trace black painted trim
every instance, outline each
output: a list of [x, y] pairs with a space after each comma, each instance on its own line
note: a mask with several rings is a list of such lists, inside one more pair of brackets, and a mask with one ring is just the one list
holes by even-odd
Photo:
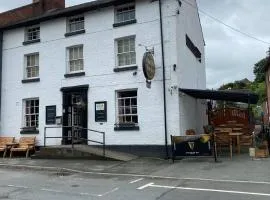
[[65, 92], [70, 92], [80, 90], [88, 90], [89, 89], [89, 85], [88, 84], [86, 85], [81, 85], [70, 87], [62, 87], [60, 90], [60, 91]]
[[67, 17], [71, 16], [78, 15], [85, 12], [96, 10], [112, 6], [117, 6], [117, 5], [129, 3], [135, 1], [127, 0], [100, 0], [98, 1], [94, 1], [82, 4], [80, 4], [76, 6], [68, 7], [64, 9], [60, 9], [50, 13], [46, 13], [46, 14], [35, 17], [30, 18], [16, 23], [0, 27], [0, 31], [1, 29], [3, 30], [12, 29], [24, 26], [29, 26], [42, 22], [46, 21], [63, 17]]
[[112, 70], [115, 72], [119, 72], [126, 71], [137, 70], [138, 68], [138, 66], [136, 65], [132, 66], [124, 67], [117, 67]]
[[66, 78], [77, 77], [81, 76], [85, 76], [85, 72], [76, 72], [78, 73], [74, 73], [66, 74], [63, 76]]
[[36, 129], [36, 127], [23, 127], [25, 128], [21, 128], [20, 134], [39, 134], [39, 130]]
[[75, 32], [69, 32], [65, 33], [65, 37], [68, 37], [76, 35], [85, 33], [86, 32], [84, 28], [83, 30], [73, 31]]
[[36, 82], [40, 82], [40, 78], [36, 78], [32, 79], [25, 79], [20, 82], [24, 83], [29, 83]]
[[140, 130], [139, 126], [135, 125], [126, 125], [122, 124], [124, 125], [117, 125], [114, 127], [114, 131], [139, 131]]
[[33, 131], [22, 130], [21, 129], [20, 134], [39, 134], [39, 130]]
[[137, 23], [137, 20], [135, 19], [131, 20], [122, 22], [116, 23], [113, 24], [113, 27], [118, 27], [127, 25]]
[[25, 41], [21, 44], [26, 45], [27, 45], [35, 43], [38, 43], [42, 40], [39, 39], [35, 39], [37, 40]]

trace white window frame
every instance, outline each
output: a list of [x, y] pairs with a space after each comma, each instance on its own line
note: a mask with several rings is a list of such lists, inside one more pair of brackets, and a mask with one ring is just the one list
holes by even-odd
[[[136, 8], [135, 3], [129, 3], [131, 4], [120, 5], [122, 6], [117, 6], [115, 9], [115, 23], [122, 23], [134, 20], [136, 19]], [[132, 10], [133, 13], [134, 11], [134, 18], [131, 18], [131, 16], [129, 16], [130, 18], [126, 20], [122, 19], [123, 20], [119, 20], [118, 15], [122, 14], [126, 14], [126, 13], [130, 14]], [[131, 10], [123, 11], [123, 10], [121, 11], [119, 10], [124, 9], [126, 8]], [[134, 7], [134, 9], [129, 9], [132, 7]]]
[[[133, 124], [136, 126], [138, 126], [139, 121], [138, 110], [138, 89], [130, 89], [126, 90], [122, 90], [116, 91], [116, 124]], [[121, 105], [121, 106], [124, 110], [122, 115], [120, 112], [119, 107], [120, 103], [118, 102], [121, 100], [125, 100], [130, 101], [130, 105]], [[120, 97], [119, 94], [125, 92], [136, 92], [137, 96], [127, 97]], [[132, 105], [131, 100], [132, 99], [133, 99], [136, 98], [136, 105]], [[131, 121], [130, 122], [126, 121], [126, 119], [125, 117], [131, 117]], [[129, 109], [131, 113], [126, 114], [126, 108], [130, 108]], [[132, 119], [133, 117], [137, 118], [137, 122], [133, 121]], [[136, 113], [133, 113], [132, 107], [134, 109], [136, 109]], [[124, 118], [125, 120], [121, 121], [120, 118], [120, 116]]]
[[[27, 79], [32, 79], [39, 78], [39, 74], [40, 68], [39, 59], [40, 57], [38, 52], [33, 53], [24, 55], [25, 64], [24, 65], [24, 78]], [[36, 56], [38, 57], [37, 59], [37, 63], [38, 61], [37, 65], [29, 65], [28, 67], [28, 57], [30, 57], [31, 56]], [[31, 69], [37, 68], [35, 69], [37, 72], [37, 76], [28, 76], [28, 68], [33, 68]]]
[[[81, 44], [79, 45], [70, 46], [66, 48], [67, 56], [66, 55], [67, 59], [67, 73], [69, 74], [81, 72], [84, 72], [84, 45]], [[82, 58], [78, 58], [70, 60], [70, 50], [74, 48], [79, 48], [82, 47]], [[73, 61], [80, 61], [78, 60], [82, 60], [82, 69], [76, 70], [71, 70], [71, 67], [70, 62]]]
[[[26, 27], [25, 32], [25, 41], [32, 41], [39, 40], [40, 38], [40, 25], [36, 25], [32, 26]], [[34, 33], [36, 33], [36, 38], [34, 38]], [[29, 30], [32, 30], [30, 33]], [[36, 29], [38, 30], [35, 30]]]
[[[76, 15], [78, 16], [74, 16], [67, 18], [67, 33], [77, 32], [78, 31], [85, 30], [85, 16], [83, 15]], [[76, 28], [76, 26], [77, 24], [81, 23], [83, 24], [82, 28], [76, 29], [75, 27], [75, 30], [71, 30], [71, 25], [74, 24]], [[83, 20], [72, 22], [70, 21], [74, 20], [79, 19], [82, 18], [83, 18]]]
[[[39, 125], [40, 103], [39, 98], [29, 98], [27, 99], [23, 99], [23, 127], [26, 128], [38, 128], [39, 126]], [[34, 103], [34, 111], [35, 112], [31, 113], [31, 104], [30, 102], [29, 113], [27, 113], [27, 102], [29, 101], [35, 101]], [[31, 116], [35, 115], [33, 116], [35, 116], [34, 124], [32, 127], [31, 123], [32, 121]], [[27, 125], [27, 119], [28, 117], [26, 116], [30, 116], [29, 118], [29, 122]], [[35, 108], [38, 107], [38, 113], [36, 113], [36, 109]], [[38, 101], [38, 106], [36, 105], [36, 101]]]
[[[136, 65], [137, 61], [136, 57], [136, 36], [134, 35], [130, 36], [129, 36], [115, 39], [115, 48], [116, 56], [115, 54], [116, 60], [116, 67], [118, 68], [132, 66]], [[122, 41], [126, 40], [129, 39], [134, 39], [134, 50], [124, 52], [126, 51], [123, 48], [123, 52], [119, 53], [119, 42]], [[120, 64], [119, 59], [119, 58], [122, 53], [122, 55], [125, 54], [129, 54], [127, 53], [131, 54], [133, 53], [135, 54], [134, 56], [135, 58], [134, 62], [130, 62], [129, 65], [127, 62], [123, 65]]]

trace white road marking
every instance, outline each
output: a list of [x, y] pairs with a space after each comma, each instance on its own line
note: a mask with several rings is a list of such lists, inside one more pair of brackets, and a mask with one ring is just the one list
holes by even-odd
[[128, 183], [132, 184], [138, 182], [144, 179], [145, 178], [142, 178], [134, 180]]
[[9, 185], [6, 186], [10, 187], [19, 188], [28, 189], [30, 187], [23, 186]]
[[96, 195], [99, 197], [105, 196], [106, 195], [110, 193], [112, 193], [118, 190], [120, 188], [115, 188], [111, 190], [102, 194]]
[[149, 178], [154, 179], [152, 178], [162, 179], [181, 180], [193, 180], [202, 181], [217, 182], [221, 182], [240, 183], [257, 184], [261, 184], [270, 185], [270, 182], [262, 181], [242, 180], [222, 179], [217, 179], [197, 178], [189, 178], [185, 177], [181, 178], [180, 177], [160, 176], [149, 175], [139, 174], [127, 174], [115, 173], [95, 172], [88, 172], [77, 170], [67, 168], [47, 167], [40, 166], [24, 165], [9, 165], [1, 163], [0, 166], [10, 166], [27, 168], [31, 169], [54, 170], [52, 171], [59, 170], [63, 170], [67, 172], [78, 173], [82, 174], [101, 175], [118, 176], [137, 177], [145, 178]]
[[150, 182], [152, 183], [149, 183], [140, 187], [136, 188], [139, 190], [141, 190], [151, 186], [153, 186], [154, 183]]
[[248, 195], [257, 196], [269, 196], [270, 198], [270, 194], [269, 193], [265, 193], [247, 192], [242, 191], [228, 190], [211, 189], [199, 188], [195, 188], [183, 187], [173, 186], [155, 185], [154, 183], [150, 183], [136, 189], [144, 189], [148, 187], [159, 188], [173, 189], [184, 190], [198, 191], [215, 192], [221, 193], [238, 194]]
[[42, 191], [52, 192], [59, 193], [63, 193], [63, 191], [50, 189], [44, 188], [39, 189]]

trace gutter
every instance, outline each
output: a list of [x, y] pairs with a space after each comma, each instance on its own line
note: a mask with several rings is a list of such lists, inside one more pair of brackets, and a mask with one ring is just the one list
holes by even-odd
[[160, 24], [160, 30], [161, 44], [162, 60], [163, 78], [163, 89], [164, 107], [164, 120], [165, 136], [164, 134], [165, 140], [165, 147], [164, 145], [166, 152], [166, 158], [169, 158], [168, 149], [168, 145], [167, 122], [167, 115], [166, 98], [166, 83], [165, 68], [164, 51], [164, 45], [163, 28], [162, 10], [162, 4], [161, 0], [159, 0], [159, 6]]

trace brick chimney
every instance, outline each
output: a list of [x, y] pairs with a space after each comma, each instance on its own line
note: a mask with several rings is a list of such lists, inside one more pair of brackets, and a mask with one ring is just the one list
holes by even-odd
[[20, 21], [25, 20], [28, 18], [35, 17], [43, 14], [49, 11], [52, 11], [58, 9], [64, 9], [65, 7], [65, 0], [33, 0], [32, 4], [30, 4], [11, 10], [1, 13], [0, 14], [0, 28]]

